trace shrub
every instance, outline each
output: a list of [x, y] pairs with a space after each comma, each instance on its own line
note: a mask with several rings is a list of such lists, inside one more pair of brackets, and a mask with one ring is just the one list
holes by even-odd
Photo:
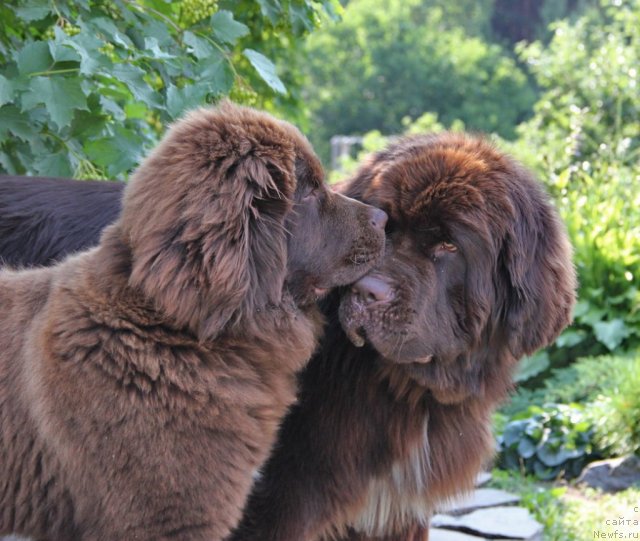
[[582, 407], [576, 404], [567, 405], [559, 404], [546, 404], [542, 407], [532, 406], [522, 413], [515, 416], [505, 425], [504, 430], [498, 438], [499, 454], [499, 463], [502, 468], [519, 470], [526, 474], [532, 474], [543, 480], [548, 480], [563, 476], [570, 478], [577, 477], [585, 464], [597, 456], [593, 443], [595, 429], [586, 417]]

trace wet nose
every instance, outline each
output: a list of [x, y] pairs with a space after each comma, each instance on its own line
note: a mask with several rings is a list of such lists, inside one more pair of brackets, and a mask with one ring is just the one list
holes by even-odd
[[376, 208], [372, 208], [370, 211], [371, 224], [376, 228], [384, 230], [388, 219], [388, 215], [383, 210]]
[[390, 285], [382, 279], [370, 276], [365, 276], [352, 285], [352, 291], [358, 295], [368, 304], [376, 302], [383, 302], [391, 300], [392, 296], [392, 289]]

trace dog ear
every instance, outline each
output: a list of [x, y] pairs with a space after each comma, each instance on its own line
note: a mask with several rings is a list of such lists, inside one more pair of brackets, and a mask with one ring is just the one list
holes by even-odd
[[178, 324], [190, 328], [203, 341], [212, 340], [226, 327], [267, 304], [280, 302], [286, 272], [287, 254], [284, 221], [290, 206], [295, 183], [293, 162], [284, 164], [257, 153], [249, 153], [239, 157], [226, 157], [204, 170], [200, 167], [195, 178], [181, 179], [180, 197], [175, 200], [172, 208], [154, 212], [155, 227], [146, 227], [144, 238], [136, 238], [130, 284], [141, 289], [161, 310]]
[[527, 171], [520, 170], [518, 176], [521, 181], [514, 193], [515, 220], [508, 229], [501, 256], [509, 284], [507, 297], [503, 300], [503, 320], [510, 350], [515, 357], [519, 358], [551, 343], [571, 320], [571, 313], [575, 301], [576, 279], [572, 259], [572, 252], [565, 228], [543, 190]]

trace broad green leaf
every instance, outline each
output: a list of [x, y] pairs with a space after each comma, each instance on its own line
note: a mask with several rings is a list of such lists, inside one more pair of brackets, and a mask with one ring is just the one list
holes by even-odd
[[153, 89], [144, 79], [145, 72], [140, 68], [134, 65], [120, 63], [114, 65], [109, 74], [122, 83], [126, 85], [136, 100], [144, 102], [149, 106], [162, 107], [157, 93]]
[[510, 447], [520, 440], [523, 436], [524, 430], [527, 424], [527, 420], [522, 420], [518, 421], [512, 421], [507, 425], [503, 434], [503, 440], [506, 447]]
[[3, 151], [0, 151], [0, 171], [7, 174], [14, 175], [18, 173], [13, 163], [11, 158], [8, 154]]
[[29, 43], [22, 48], [16, 55], [16, 64], [21, 75], [29, 75], [33, 73], [45, 71], [52, 66], [53, 60], [50, 54], [47, 42], [38, 41]]
[[214, 54], [210, 57], [206, 63], [203, 62], [199, 64], [202, 68], [197, 77], [201, 81], [210, 83], [211, 88], [210, 92], [226, 94], [231, 90], [234, 82], [234, 75], [227, 59], [220, 51], [214, 51]]
[[16, 8], [16, 14], [27, 22], [38, 21], [44, 18], [53, 11], [53, 3], [49, 0], [31, 0], [24, 2], [21, 7]]
[[556, 347], [565, 348], [572, 347], [580, 343], [585, 340], [587, 336], [586, 332], [582, 330], [578, 330], [568, 329], [563, 332], [558, 338], [555, 343]]
[[205, 104], [205, 100], [208, 93], [212, 91], [210, 83], [199, 83], [189, 85], [183, 88], [178, 88], [172, 85], [167, 91], [167, 110], [172, 118], [177, 118], [186, 111]]
[[73, 171], [69, 162], [69, 158], [67, 152], [60, 152], [52, 154], [46, 154], [32, 164], [34, 172], [45, 176], [64, 177], [68, 177], [73, 175]]
[[74, 49], [81, 56], [80, 69], [80, 73], [84, 75], [91, 75], [97, 72], [101, 68], [108, 68], [112, 63], [110, 59], [98, 49], [104, 44], [93, 35], [89, 27], [84, 25], [84, 23], [80, 23], [81, 33], [67, 39], [66, 43]]
[[32, 82], [29, 91], [22, 96], [22, 110], [26, 111], [41, 103], [44, 104], [52, 120], [60, 129], [68, 125], [72, 120], [74, 110], [80, 109], [88, 110], [86, 98], [81, 88], [81, 82], [78, 78], [46, 77], [35, 77]]
[[266, 17], [270, 20], [273, 25], [277, 24], [282, 8], [277, 0], [257, 0], [258, 5], [259, 4], [262, 15]]
[[519, 455], [526, 459], [530, 458], [535, 454], [536, 450], [536, 444], [532, 440], [527, 437], [523, 437], [520, 441], [517, 448]]
[[533, 470], [535, 474], [539, 479], [549, 481], [554, 479], [558, 476], [561, 471], [561, 467], [546, 467], [543, 463], [536, 461], [533, 466]]
[[102, 33], [108, 40], [127, 49], [134, 48], [134, 45], [128, 36], [117, 27], [111, 20], [101, 17], [96, 17], [87, 22], [87, 26], [93, 27], [95, 31]]
[[185, 31], [183, 38], [184, 43], [189, 46], [189, 50], [198, 60], [207, 59], [214, 54], [215, 51], [212, 45], [205, 39], [197, 36], [189, 31]]
[[523, 358], [519, 364], [514, 379], [518, 382], [526, 381], [539, 374], [548, 368], [550, 363], [548, 353], [545, 351], [540, 351], [532, 356]]
[[596, 323], [593, 327], [597, 339], [611, 351], [615, 350], [622, 342], [626, 338], [630, 335], [631, 331], [625, 324], [622, 319], [613, 319], [615, 320], [603, 322], [605, 321]]
[[60, 62], [73, 61], [78, 62], [82, 59], [80, 55], [69, 43], [69, 36], [61, 29], [56, 25], [54, 29], [55, 36], [55, 40], [49, 41], [49, 50], [51, 55], [55, 62]]
[[223, 10], [212, 15], [211, 20], [214, 36], [221, 41], [233, 45], [242, 37], [249, 33], [249, 28], [242, 23], [234, 20], [233, 13]]
[[154, 37], [146, 37], [144, 40], [145, 50], [149, 51], [152, 55], [152, 59], [168, 59], [175, 58], [175, 56], [161, 49], [158, 40]]
[[12, 102], [14, 93], [13, 87], [10, 81], [4, 77], [5, 76], [0, 75], [0, 106]]
[[6, 105], [0, 108], [0, 140], [5, 139], [9, 133], [16, 137], [20, 138], [24, 141], [31, 142], [38, 139], [37, 127], [32, 125], [27, 114], [23, 113], [16, 107], [12, 105]]
[[286, 93], [286, 88], [276, 73], [275, 65], [266, 57], [257, 51], [250, 49], [246, 49], [242, 52], [262, 78], [267, 84], [270, 87], [277, 92], [284, 94]]
[[85, 151], [92, 161], [104, 168], [111, 177], [116, 177], [130, 170], [138, 163], [141, 158], [142, 152], [142, 140], [139, 136], [132, 132], [123, 128], [116, 128], [114, 136], [89, 142], [84, 147]]

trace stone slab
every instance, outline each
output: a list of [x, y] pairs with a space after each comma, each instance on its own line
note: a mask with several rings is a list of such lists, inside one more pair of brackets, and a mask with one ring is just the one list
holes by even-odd
[[460, 532], [452, 530], [448, 530], [436, 528], [430, 528], [429, 533], [429, 541], [485, 541], [485, 538], [470, 535]]
[[500, 506], [515, 505], [520, 502], [520, 497], [499, 489], [483, 488], [479, 488], [469, 494], [452, 501], [440, 508], [440, 512], [448, 514], [458, 515], [463, 514], [479, 509]]
[[491, 538], [505, 538], [530, 541], [537, 541], [542, 540], [543, 526], [532, 517], [527, 509], [519, 507], [511, 507], [501, 506], [477, 510], [463, 516], [453, 516], [440, 514], [433, 517], [431, 523], [432, 527], [457, 530], [466, 533]]

